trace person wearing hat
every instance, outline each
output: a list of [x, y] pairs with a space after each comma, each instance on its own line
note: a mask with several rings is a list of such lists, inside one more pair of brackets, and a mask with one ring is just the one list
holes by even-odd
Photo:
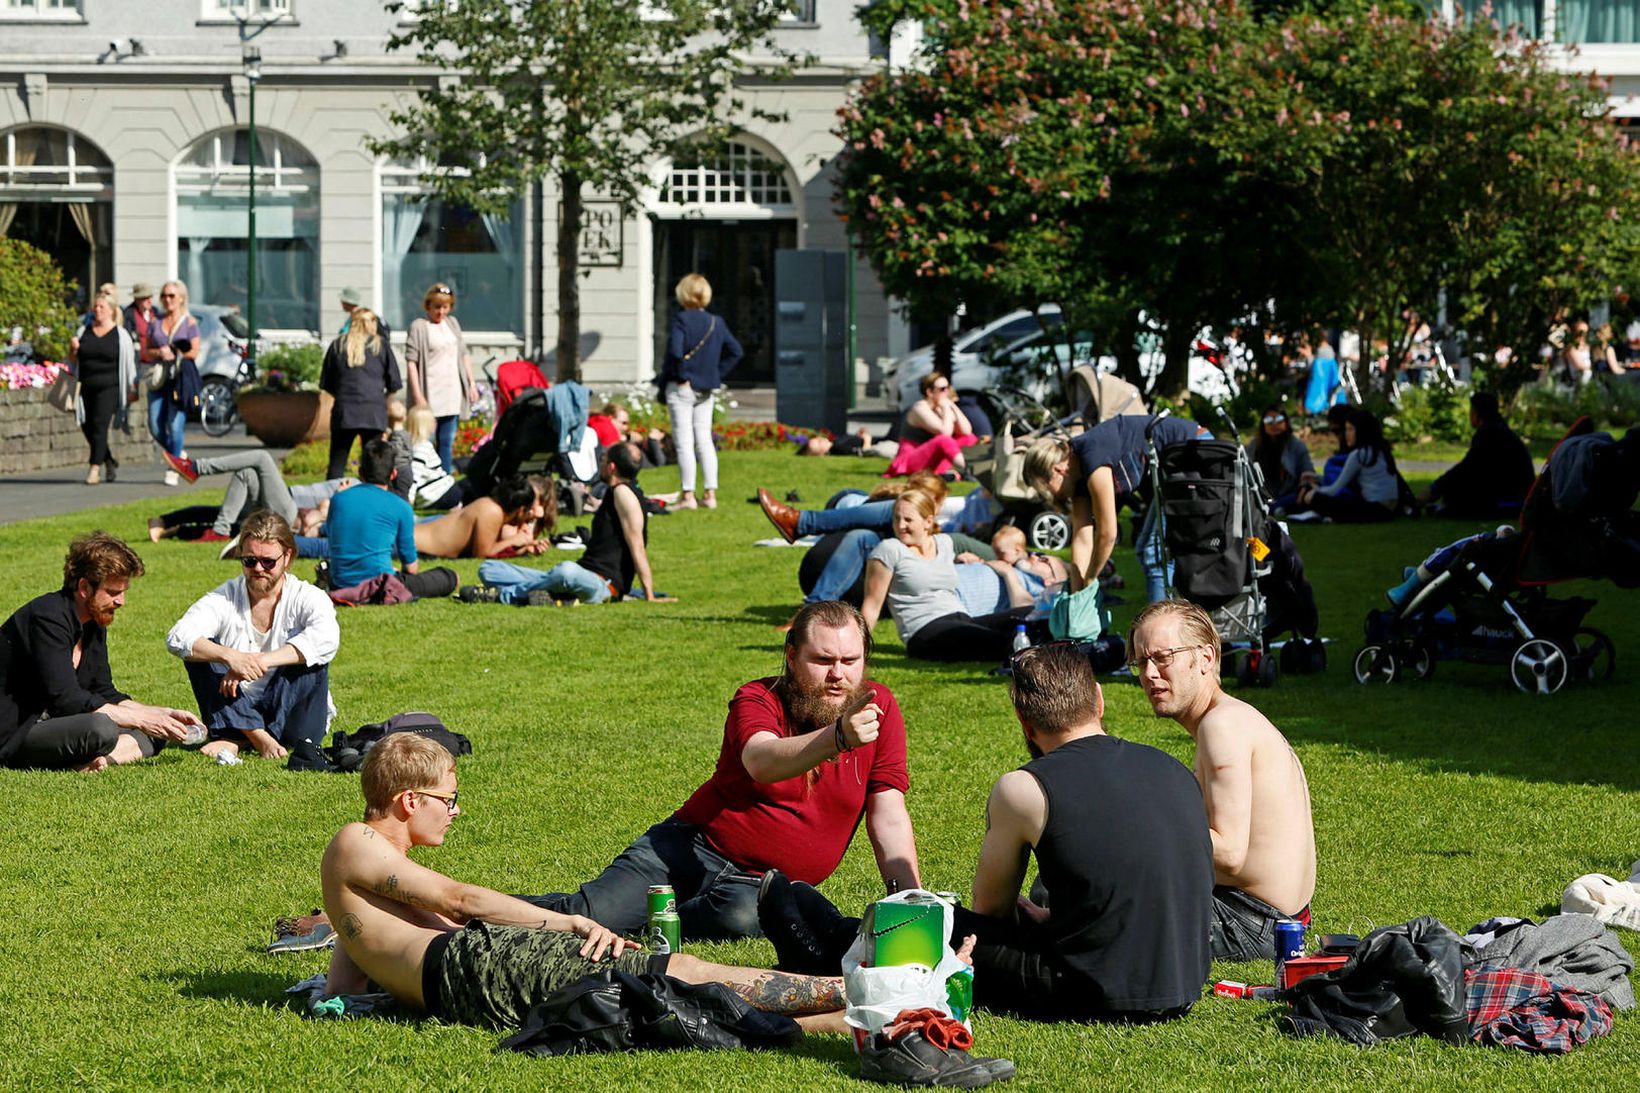
[[[345, 336], [350, 328], [353, 312], [362, 305], [362, 295], [359, 290], [350, 286], [344, 287], [340, 295], [340, 305], [346, 317], [338, 332], [338, 337]], [[378, 314], [376, 325], [376, 334], [385, 342], [390, 342], [391, 330], [386, 321]]]
[[123, 309], [125, 327], [135, 340], [138, 359], [143, 359], [149, 348], [148, 341], [149, 326], [158, 316], [153, 303], [155, 293], [152, 285], [146, 282], [135, 282], [132, 287], [132, 302]]

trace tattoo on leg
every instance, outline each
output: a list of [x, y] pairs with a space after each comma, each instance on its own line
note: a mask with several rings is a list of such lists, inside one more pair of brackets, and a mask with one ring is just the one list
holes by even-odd
[[399, 883], [396, 874], [387, 876], [387, 878], [376, 886], [375, 891], [379, 894], [386, 896], [392, 896], [397, 889]]
[[356, 939], [362, 931], [361, 921], [355, 913], [349, 912], [342, 916], [341, 924], [344, 935], [350, 939]]
[[770, 971], [758, 974], [750, 983], [726, 984], [754, 1007], [761, 1010], [795, 1016], [819, 1014], [844, 1009], [845, 1003], [842, 978], [817, 977]]

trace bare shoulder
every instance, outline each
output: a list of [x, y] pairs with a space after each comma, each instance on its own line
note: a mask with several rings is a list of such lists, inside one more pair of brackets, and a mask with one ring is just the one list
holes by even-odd
[[1046, 799], [1040, 784], [1034, 776], [1023, 770], [1015, 770], [1002, 775], [993, 786], [988, 805], [993, 822], [1001, 822], [1005, 817], [1011, 819], [1041, 819], [1045, 809]]
[[1250, 751], [1266, 740], [1284, 739], [1272, 723], [1252, 705], [1228, 693], [1220, 692], [1198, 727], [1198, 744], [1215, 750], [1237, 748]]
[[354, 871], [361, 862], [402, 855], [396, 848], [365, 823], [355, 822], [346, 825], [338, 831], [331, 841], [324, 855], [325, 870], [344, 876]]

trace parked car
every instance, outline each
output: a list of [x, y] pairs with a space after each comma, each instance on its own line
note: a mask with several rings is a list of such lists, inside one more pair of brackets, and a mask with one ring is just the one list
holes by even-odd
[[[1060, 322], [1060, 308], [1053, 303], [1042, 306], [1042, 322], [1029, 310], [1013, 311], [987, 324], [956, 335], [953, 341], [953, 375], [978, 376], [971, 369], [988, 358], [998, 356], [1011, 346], [1032, 335], [1041, 336], [1044, 323], [1056, 330]], [[893, 362], [886, 370], [888, 381], [887, 396], [893, 410], [906, 409], [921, 396], [918, 387], [921, 378], [933, 369], [934, 345], [926, 345]], [[957, 389], [977, 392], [989, 383], [970, 386], [953, 381]]]

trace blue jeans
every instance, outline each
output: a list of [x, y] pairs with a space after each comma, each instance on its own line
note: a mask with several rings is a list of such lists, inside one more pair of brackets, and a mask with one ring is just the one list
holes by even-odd
[[538, 589], [546, 590], [556, 598], [573, 598], [586, 603], [601, 603], [611, 598], [608, 580], [573, 561], [564, 561], [546, 571], [524, 567], [502, 560], [488, 559], [480, 563], [479, 578], [484, 585], [500, 589], [500, 603], [526, 605], [530, 591]]
[[162, 448], [175, 456], [180, 457], [184, 449], [184, 431], [186, 419], [184, 411], [173, 406], [166, 395], [150, 395], [148, 401], [148, 422], [151, 435]]
[[1163, 564], [1163, 540], [1164, 530], [1159, 501], [1154, 499], [1143, 515], [1137, 534], [1135, 552], [1145, 577], [1147, 602], [1154, 603], [1167, 598], [1167, 587], [1171, 579], [1173, 568], [1171, 561]]
[[296, 556], [302, 558], [328, 558], [328, 538], [295, 535]]
[[458, 423], [458, 415], [436, 417], [435, 444], [443, 469], [447, 473], [453, 473], [453, 445]]
[[576, 892], [526, 897], [531, 903], [566, 914], [586, 916], [617, 933], [632, 934], [646, 926], [648, 887], [655, 884], [671, 884], [676, 893], [683, 937], [701, 940], [722, 940], [762, 936], [755, 903], [761, 875], [746, 872], [712, 848], [697, 827], [669, 819], [651, 827], [612, 862], [597, 878], [580, 886]]
[[[812, 590], [804, 599], [804, 603], [815, 603], [842, 599], [860, 576], [872, 552], [884, 538], [877, 531], [859, 528], [847, 532], [823, 567]], [[855, 511], [851, 510], [823, 510], [828, 511]]]
[[795, 534], [802, 536], [860, 529], [870, 529], [885, 533], [892, 527], [894, 500], [885, 500], [829, 509], [800, 511]]
[[197, 703], [212, 740], [233, 739], [245, 730], [263, 729], [288, 748], [299, 741], [321, 743], [328, 724], [328, 665], [278, 667], [265, 676], [266, 684], [257, 694], [226, 698], [218, 688], [227, 671], [226, 666], [215, 662], [185, 661], [186, 668]]

